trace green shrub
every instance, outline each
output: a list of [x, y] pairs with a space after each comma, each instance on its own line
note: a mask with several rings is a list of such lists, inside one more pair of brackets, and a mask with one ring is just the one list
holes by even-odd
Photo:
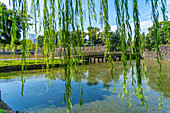
[[0, 113], [6, 113], [4, 110], [0, 109]]

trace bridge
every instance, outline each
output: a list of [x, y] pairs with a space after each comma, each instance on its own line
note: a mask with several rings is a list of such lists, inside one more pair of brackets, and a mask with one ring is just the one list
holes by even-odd
[[[92, 63], [107, 62], [109, 58], [108, 59], [109, 55], [107, 53], [105, 56], [105, 52], [85, 52], [84, 56], [85, 58], [85, 64]], [[0, 67], [0, 72], [4, 72], [17, 71], [21, 71], [21, 69], [22, 65], [16, 65], [14, 66], [6, 66]], [[112, 58], [114, 61], [118, 61], [122, 60], [122, 56], [120, 51], [116, 51], [118, 52], [111, 52], [110, 54]], [[42, 67], [46, 68], [46, 64], [34, 64], [30, 65], [27, 65], [27, 70], [40, 69], [44, 68]], [[130, 53], [127, 53], [127, 59], [128, 61], [130, 57]], [[62, 65], [58, 64], [55, 64], [54, 68], [55, 67], [59, 67]], [[83, 52], [79, 53], [81, 54], [80, 57], [78, 57], [78, 55], [77, 54], [77, 58], [79, 58], [81, 57], [82, 59], [82, 56]], [[135, 59], [135, 54], [132, 54], [132, 59]], [[51, 69], [52, 65], [53, 64], [49, 65]], [[83, 61], [79, 63], [80, 64], [84, 63], [83, 62]], [[73, 57], [74, 57], [73, 53], [72, 56]], [[60, 57], [56, 57], [54, 58], [58, 58]], [[32, 61], [34, 59], [33, 57]]]
[[[110, 54], [114, 62], [115, 61], [121, 61], [122, 60], [122, 56], [120, 51], [117, 52], [112, 52], [108, 55], [107, 53], [106, 56], [104, 52], [93, 52], [85, 53], [84, 55], [86, 64], [87, 63], [96, 63], [103, 62], [107, 62], [109, 58], [108, 58]], [[130, 53], [127, 53], [127, 60], [131, 59], [130, 58]], [[132, 54], [132, 59], [135, 59], [135, 54]]]

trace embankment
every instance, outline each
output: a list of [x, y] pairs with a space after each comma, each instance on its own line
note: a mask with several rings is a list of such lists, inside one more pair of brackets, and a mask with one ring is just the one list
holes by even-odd
[[[159, 46], [160, 52], [161, 50], [162, 59], [160, 60], [170, 60], [170, 46]], [[147, 59], [151, 59], [156, 60], [157, 59], [157, 55], [156, 50], [153, 51], [152, 49], [151, 51], [146, 49], [145, 48], [143, 55], [144, 58]]]

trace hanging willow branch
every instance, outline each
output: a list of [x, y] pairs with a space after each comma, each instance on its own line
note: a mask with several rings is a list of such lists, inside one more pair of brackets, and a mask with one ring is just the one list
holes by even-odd
[[49, 58], [51, 58], [52, 66], [53, 68], [54, 66], [54, 54], [56, 45], [55, 47], [56, 42], [55, 44], [56, 40], [55, 38], [57, 37], [56, 34], [56, 29], [55, 14], [55, 0], [50, 0], [51, 6], [50, 5], [51, 10], [50, 8], [51, 12], [50, 17], [50, 38], [49, 36], [50, 40], [49, 38], [50, 42], [49, 40], [50, 48], [51, 53], [50, 53], [52, 57]]
[[37, 64], [37, 56], [38, 42], [39, 42], [38, 37], [39, 31], [41, 30], [40, 27], [38, 32], [38, 28], [37, 30], [39, 24], [39, 26], [41, 26], [39, 22], [41, 20], [40, 15], [40, 7], [39, 0], [32, 0], [31, 5], [31, 12], [33, 15], [34, 24], [35, 34], [36, 42], [35, 55], [35, 59]]
[[170, 42], [170, 32], [168, 32], [168, 27], [167, 22], [168, 18], [166, 14], [166, 0], [161, 0], [161, 3], [162, 7], [161, 8], [164, 22], [164, 26], [163, 27], [165, 31], [165, 34], [167, 37], [168, 42]]
[[137, 76], [137, 83], [138, 87], [135, 90], [137, 96], [139, 96], [137, 97], [141, 99], [142, 106], [146, 108], [147, 109], [146, 97], [145, 95], [147, 94], [144, 94], [142, 86], [142, 77], [141, 64], [140, 60], [141, 56], [140, 54], [141, 44], [140, 27], [140, 22], [139, 17], [138, 4], [137, 0], [133, 0], [133, 16], [135, 31], [134, 43], [135, 47], [136, 64]]
[[[44, 63], [46, 64], [47, 72], [51, 61], [54, 67], [55, 48], [56, 40], [60, 48], [60, 56], [61, 62], [64, 67], [65, 71], [65, 79], [66, 77], [65, 85], [66, 89], [64, 97], [64, 101], [67, 106], [67, 110], [69, 113], [71, 106], [71, 98], [70, 100], [71, 92], [71, 73], [74, 69], [76, 74], [79, 70], [75, 67], [80, 63], [80, 58], [84, 60], [84, 52], [82, 56], [81, 48], [83, 45], [83, 52], [85, 43], [84, 40], [84, 23], [86, 16], [86, 7], [88, 16], [89, 25], [91, 28], [93, 20], [97, 21], [96, 9], [95, 8], [96, 3], [92, 0], [44, 0], [31, 0], [31, 4], [35, 30], [35, 36], [37, 37], [38, 34], [42, 33], [44, 34], [43, 41], [43, 58], [45, 57]], [[130, 106], [131, 106], [129, 92], [127, 85], [127, 41], [129, 42], [130, 48], [130, 64], [132, 67], [132, 56], [133, 52], [132, 47], [132, 29], [130, 25], [130, 17], [128, 5], [128, 0], [115, 0], [115, 3], [117, 28], [119, 32], [119, 36], [121, 37], [121, 50], [122, 58], [123, 66], [122, 64], [123, 76], [123, 88], [124, 94], [128, 100]], [[143, 106], [147, 107], [145, 98], [141, 84], [142, 84], [142, 76], [140, 56], [141, 48], [140, 24], [138, 5], [138, 0], [133, 0], [133, 9], [134, 31], [135, 31], [134, 38], [134, 44], [137, 74], [137, 83], [138, 87], [135, 89], [136, 93], [141, 100]], [[27, 17], [28, 11], [27, 6], [28, 0], [9, 0], [10, 5], [14, 12], [14, 17], [11, 32], [11, 46], [14, 47], [14, 43], [15, 41], [17, 28], [16, 23], [16, 16], [17, 12], [21, 12], [22, 18], [23, 35], [23, 39], [22, 58], [22, 71], [26, 69], [26, 39], [28, 31], [28, 22]], [[104, 33], [101, 35], [105, 38], [106, 48], [106, 56], [109, 55], [109, 60], [112, 76], [113, 78], [114, 67], [114, 63], [112, 58], [110, 54], [110, 50], [111, 44], [109, 40], [109, 30], [110, 30], [108, 9], [108, 0], [100, 0], [100, 20], [101, 28], [104, 29]], [[159, 14], [158, 9], [158, 0], [146, 0], [147, 2], [151, 1], [153, 23], [154, 27], [154, 36], [156, 40], [157, 60], [160, 66], [158, 70], [159, 75], [159, 86], [161, 86], [161, 64], [159, 60], [161, 59], [161, 54], [159, 49], [160, 39], [158, 34], [158, 30], [159, 26], [158, 21]], [[164, 28], [166, 29], [166, 33], [167, 37], [170, 37], [170, 33], [167, 32], [166, 15], [166, 0], [161, 0], [162, 10], [164, 22]], [[81, 99], [81, 106], [84, 101], [83, 91], [81, 90], [84, 88], [80, 87], [82, 96]], [[43, 22], [43, 31], [36, 29], [39, 25], [41, 29], [41, 19]], [[38, 40], [37, 39], [35, 55], [35, 59], [37, 59]], [[92, 29], [89, 33], [89, 37], [92, 45]], [[43, 9], [41, 11], [40, 5], [41, 1], [43, 5]], [[71, 55], [74, 49], [74, 57]], [[163, 106], [161, 101], [159, 107]], [[44, 12], [42, 17], [40, 12]], [[57, 1], [58, 7], [55, 6]], [[2, 13], [5, 19], [4, 13]], [[162, 99], [160, 97], [160, 102]]]
[[110, 52], [111, 44], [109, 38], [109, 33], [110, 27], [109, 23], [108, 8], [108, 0], [101, 0], [100, 3], [100, 22], [102, 30], [103, 30], [105, 31], [101, 34], [105, 39], [106, 47], [105, 56], [106, 60], [108, 56], [109, 60], [109, 63], [110, 65], [112, 78], [114, 78], [113, 74], [114, 72], [114, 65], [113, 58], [111, 56]]
[[[161, 57], [161, 53], [159, 47], [160, 43], [160, 39], [158, 30], [159, 26], [159, 20], [158, 22], [159, 17], [158, 6], [158, 0], [151, 0], [152, 9], [153, 25], [153, 29], [154, 27], [153, 32], [155, 38], [155, 42], [157, 57], [157, 61], [159, 65], [159, 68], [157, 68], [159, 80], [158, 85], [161, 92], [162, 92], [161, 83], [162, 74], [161, 76], [162, 66], [160, 61]], [[163, 7], [162, 11], [163, 13], [163, 17], [165, 20], [165, 9], [164, 5], [165, 5], [163, 1], [162, 2]], [[160, 93], [159, 106], [159, 108], [162, 108], [162, 97]], [[165, 22], [164, 24], [166, 24]]]
[[[123, 92], [122, 99], [124, 98], [124, 94], [126, 98], [127, 98], [129, 106], [131, 106], [129, 91], [128, 87], [127, 86], [127, 43], [126, 41], [128, 36], [129, 40], [129, 43], [131, 43], [132, 38], [131, 37], [132, 33], [130, 24], [129, 23], [129, 18], [130, 18], [128, 10], [128, 2], [127, 0], [123, 0], [119, 1], [120, 0], [115, 0], [115, 7], [117, 16], [116, 20], [117, 18], [117, 28], [119, 32], [119, 36], [121, 37], [121, 54], [123, 65], [122, 64], [123, 68], [122, 66], [123, 74], [123, 83], [122, 81], [123, 87]], [[126, 32], [126, 28], [128, 32], [127, 34]], [[130, 44], [130, 50], [132, 48]], [[130, 58], [131, 60], [131, 56], [130, 54]], [[130, 64], [131, 66], [131, 62], [130, 60]], [[125, 17], [126, 15], [126, 19]], [[132, 52], [131, 50], [130, 52]]]

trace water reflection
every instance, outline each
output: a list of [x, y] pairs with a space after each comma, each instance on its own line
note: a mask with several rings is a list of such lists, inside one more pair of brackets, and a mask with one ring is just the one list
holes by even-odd
[[[149, 86], [156, 91], [159, 92], [163, 93], [163, 95], [165, 98], [169, 98], [170, 96], [170, 84], [169, 86], [170, 80], [170, 62], [168, 61], [164, 61], [160, 62], [162, 63], [162, 67], [161, 76], [162, 74], [161, 82], [160, 86], [158, 86], [159, 80], [160, 80], [158, 76], [156, 68], [158, 65], [155, 61], [149, 60], [147, 63], [147, 68], [148, 68], [147, 72], [149, 76], [148, 75], [148, 80], [147, 85]], [[160, 89], [161, 86], [161, 91]], [[151, 64], [153, 65], [150, 65]]]
[[[53, 112], [57, 110], [57, 111], [64, 112], [68, 110], [72, 112], [81, 110], [79, 109], [80, 107], [83, 111], [90, 112], [90, 108], [95, 111], [97, 106], [103, 108], [98, 110], [109, 112], [109, 111], [114, 109], [120, 110], [119, 107], [122, 108], [122, 113], [124, 108], [134, 112], [139, 110], [144, 111], [144, 109], [139, 108], [143, 105], [146, 109], [148, 106], [149, 110], [158, 111], [158, 105], [159, 91], [163, 98], [164, 105], [163, 107], [165, 111], [170, 110], [168, 106], [170, 105], [169, 99], [170, 91], [169, 85], [170, 81], [170, 67], [169, 63], [163, 62], [163, 66], [161, 84], [162, 90], [160, 90], [158, 85], [159, 79], [157, 76], [157, 72], [155, 68], [157, 66], [156, 61], [146, 61], [146, 67], [148, 76], [146, 80], [144, 74], [141, 74], [141, 76], [136, 76], [136, 69], [134, 66], [134, 74], [132, 74], [132, 68], [127, 65], [127, 73], [126, 78], [122, 74], [122, 62], [115, 62], [115, 68], [114, 77], [111, 76], [109, 64], [107, 63], [92, 64], [85, 66], [85, 70], [79, 70], [76, 77], [73, 72], [69, 74], [64, 74], [70, 72], [67, 70], [59, 69], [49, 70], [48, 73], [39, 71], [25, 72], [23, 78], [19, 78], [20, 74], [15, 72], [13, 73], [6, 73], [0, 77], [0, 88], [2, 91], [2, 97], [5, 102], [16, 111], [22, 111], [45, 112], [49, 111]], [[120, 98], [116, 98], [120, 95], [126, 98], [122, 102]], [[125, 104], [130, 102], [132, 105], [131, 109]], [[19, 96], [19, 90], [21, 90], [21, 94], [25, 97]], [[148, 91], [147, 87], [152, 90]], [[10, 74], [16, 75], [12, 77]], [[24, 82], [18, 82], [19, 80]], [[132, 64], [135, 65], [135, 63]]]

